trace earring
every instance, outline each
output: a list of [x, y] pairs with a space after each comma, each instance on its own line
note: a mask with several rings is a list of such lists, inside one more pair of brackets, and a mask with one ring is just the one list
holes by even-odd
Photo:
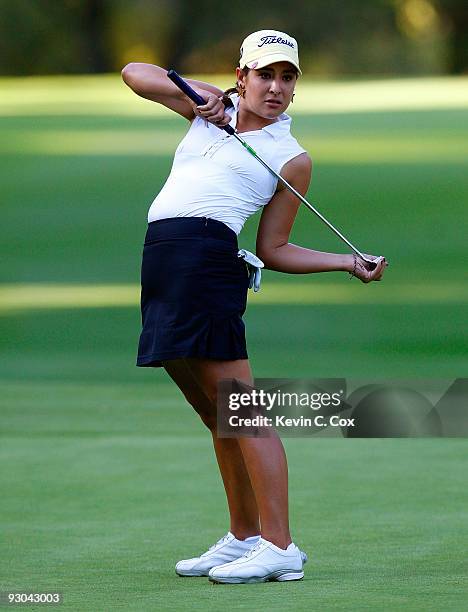
[[292, 94], [291, 103], [293, 103], [294, 99], [295, 93]]
[[243, 98], [245, 98], [245, 86], [243, 86], [239, 83], [237, 83], [237, 91], [239, 96]]

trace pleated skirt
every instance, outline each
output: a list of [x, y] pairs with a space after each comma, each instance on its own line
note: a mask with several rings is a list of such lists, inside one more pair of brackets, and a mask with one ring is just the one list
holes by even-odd
[[222, 222], [204, 217], [178, 217], [154, 221], [148, 224], [143, 250], [141, 274], [141, 310], [142, 328], [138, 345], [137, 367], [162, 367], [162, 361], [188, 357], [228, 360], [248, 359], [243, 318], [246, 307], [248, 284], [248, 269], [243, 259], [237, 256], [238, 246], [236, 233]]

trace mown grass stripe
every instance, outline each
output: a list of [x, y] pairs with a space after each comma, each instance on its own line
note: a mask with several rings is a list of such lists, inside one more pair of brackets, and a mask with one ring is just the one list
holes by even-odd
[[[310, 114], [414, 110], [468, 108], [468, 79], [464, 77], [398, 78], [349, 81], [322, 81], [304, 76], [300, 81], [294, 103], [289, 112], [296, 115]], [[170, 112], [160, 106], [136, 96], [124, 85], [119, 74], [91, 76], [61, 76], [0, 79], [0, 116], [92, 114], [122, 116], [161, 116]], [[233, 75], [194, 75], [198, 79], [210, 82], [224, 89], [232, 86]]]
[[[407, 134], [368, 135], [364, 137], [349, 135], [303, 138], [301, 143], [323, 163], [327, 162], [347, 164], [369, 163], [374, 164], [405, 162], [409, 163], [436, 162], [446, 164], [450, 162], [465, 163], [468, 159], [468, 144], [464, 135], [450, 134], [441, 139], [439, 134], [426, 132], [423, 136], [416, 132]], [[135, 155], [172, 155], [182, 135], [174, 130], [154, 130], [143, 133], [139, 130], [101, 130], [87, 131], [79, 130], [28, 129], [15, 131], [15, 137], [0, 141], [0, 154], [18, 154], [62, 156], [71, 155], [91, 156], [96, 155], [122, 156]]]
[[[303, 282], [282, 284], [264, 283], [259, 293], [249, 293], [249, 306], [256, 306], [278, 304], [292, 305], [297, 304], [397, 304], [420, 303], [464, 303], [468, 301], [468, 287], [460, 283], [437, 281], [429, 284], [417, 283], [395, 283], [363, 285], [356, 281], [351, 284], [341, 283], [319, 284]], [[137, 306], [139, 301], [140, 286], [132, 284], [112, 284], [106, 285], [29, 283], [31, 284], [5, 284], [0, 287], [0, 314], [7, 314], [17, 311], [51, 309], [66, 309]]]

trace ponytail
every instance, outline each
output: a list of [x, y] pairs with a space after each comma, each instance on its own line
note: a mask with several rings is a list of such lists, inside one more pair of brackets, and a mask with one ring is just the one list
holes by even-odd
[[[228, 97], [234, 93], [240, 96], [240, 89], [237, 83], [235, 86], [225, 90], [221, 99], [226, 109], [227, 108], [234, 107], [233, 101]], [[245, 78], [250, 70], [246, 65], [241, 71]]]

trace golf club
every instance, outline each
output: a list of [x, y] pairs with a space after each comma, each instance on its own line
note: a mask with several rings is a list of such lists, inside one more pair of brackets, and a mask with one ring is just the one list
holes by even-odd
[[[371, 260], [366, 257], [310, 203], [279, 174], [274, 170], [255, 152], [253, 148], [238, 135], [232, 126], [228, 125], [219, 128], [236, 138], [248, 152], [252, 155], [272, 174], [292, 193], [308, 208], [313, 212], [344, 242], [364, 261], [369, 264], [371, 270], [375, 269], [376, 265], [375, 261]], [[205, 100], [191, 88], [191, 87], [175, 70], [171, 69], [167, 73], [168, 78], [195, 103], [199, 106], [206, 104]]]

